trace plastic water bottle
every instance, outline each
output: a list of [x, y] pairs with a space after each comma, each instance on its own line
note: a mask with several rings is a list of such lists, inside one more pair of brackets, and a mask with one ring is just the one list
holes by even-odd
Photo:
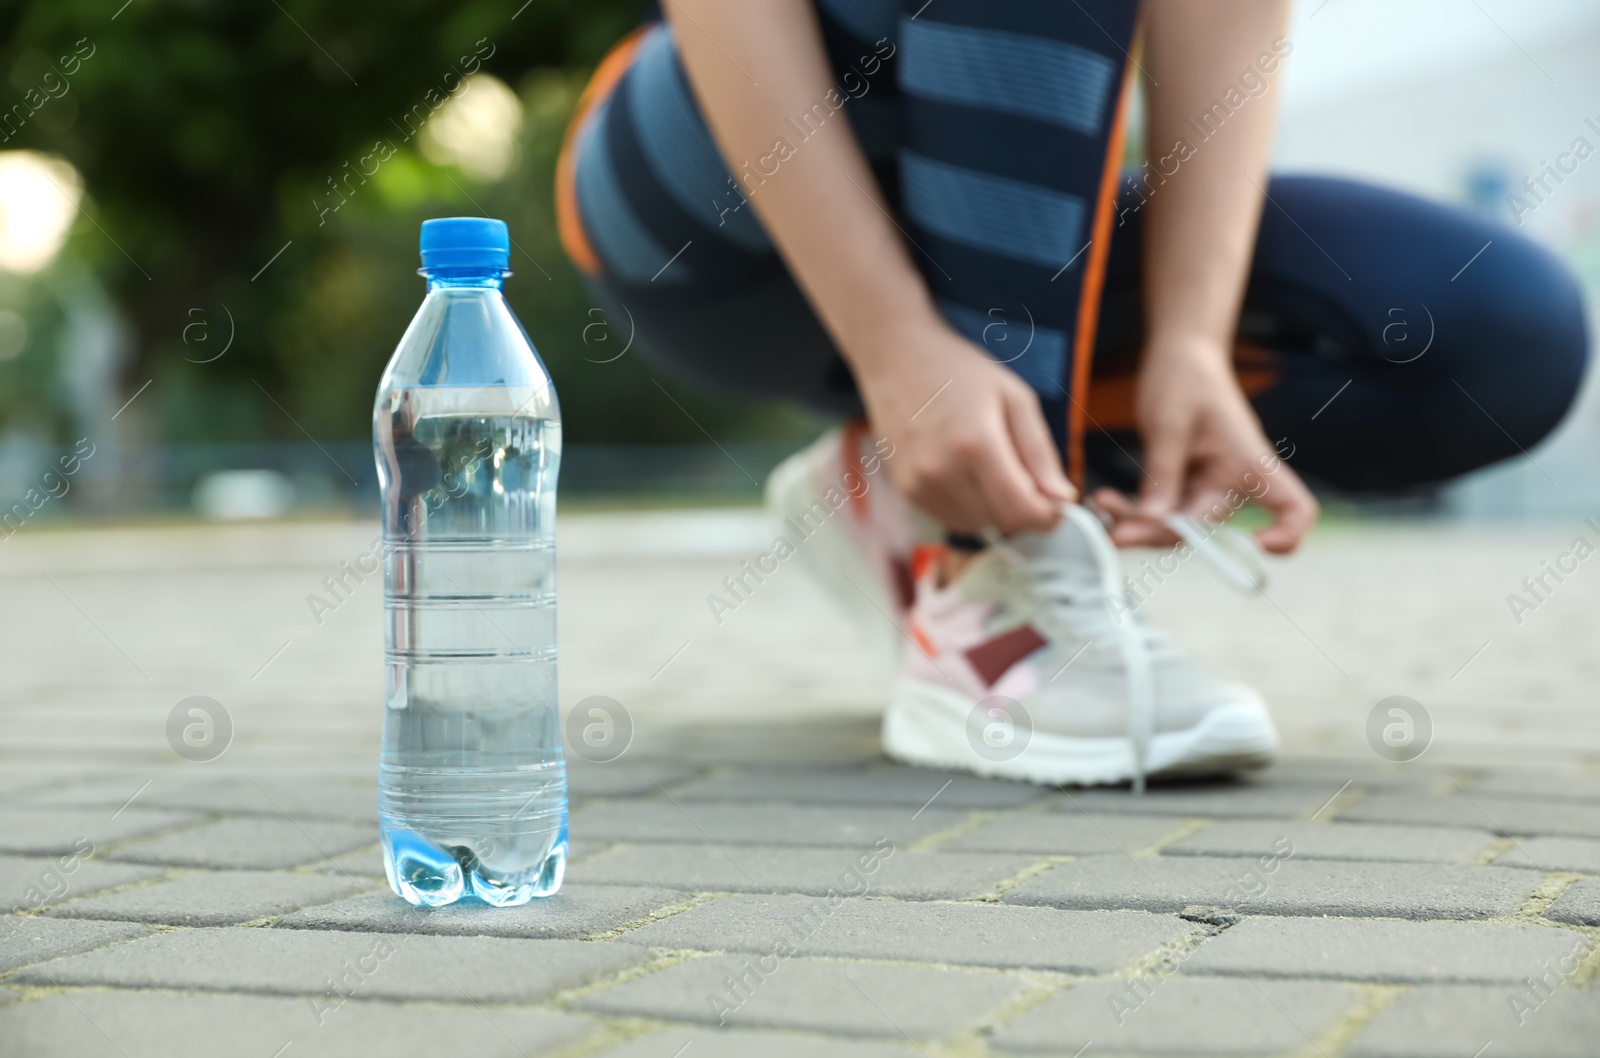
[[440, 906], [471, 895], [496, 906], [511, 906], [556, 892], [563, 879], [568, 844], [566, 782], [557, 694], [554, 516], [562, 428], [557, 400], [545, 366], [501, 293], [510, 254], [505, 222], [478, 217], [424, 221], [419, 242], [428, 292], [382, 377], [374, 409], [375, 451], [382, 493], [386, 635], [386, 707], [380, 773], [380, 811], [386, 874], [394, 891], [415, 905]]

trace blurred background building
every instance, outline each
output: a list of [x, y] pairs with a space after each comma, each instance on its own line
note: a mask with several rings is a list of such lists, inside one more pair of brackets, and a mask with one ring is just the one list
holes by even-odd
[[[100, 0], [21, 0], [0, 10], [0, 498], [47, 495], [32, 519], [189, 515], [226, 518], [369, 510], [376, 493], [368, 435], [375, 381], [422, 294], [413, 249], [420, 219], [458, 212], [505, 216], [516, 239], [508, 295], [553, 371], [567, 420], [563, 499], [753, 500], [755, 479], [821, 424], [781, 407], [709, 395], [657, 374], [628, 352], [630, 324], [596, 310], [556, 243], [551, 178], [565, 123], [592, 66], [641, 16], [640, 0], [531, 0], [519, 10], [496, 0], [465, 0], [450, 7], [371, 0], [109, 5]], [[1507, 0], [1302, 0], [1294, 15], [1276, 162], [1281, 169], [1358, 175], [1480, 210], [1543, 241], [1573, 264], [1592, 296], [1600, 291], [1600, 157], [1583, 164], [1531, 210], [1514, 210], [1509, 197], [1581, 135], [1600, 149], [1600, 44], [1600, 4], [1569, 0], [1530, 5]], [[1562, 432], [1535, 451], [1412, 504], [1443, 515], [1496, 517], [1600, 512], [1600, 399], [1593, 380]], [[70, 477], [46, 488], [44, 475], [83, 438], [92, 452]]]
[[[1517, 3], [1500, 0], [1300, 0], [1290, 30], [1296, 49], [1287, 64], [1275, 164], [1286, 170], [1326, 172], [1370, 179], [1443, 201], [1469, 205], [1545, 243], [1566, 259], [1579, 275], [1593, 307], [1600, 298], [1600, 61], [1600, 5], [1581, 2]], [[1441, 498], [1445, 512], [1473, 516], [1594, 514], [1600, 511], [1600, 392], [1592, 369], [1578, 406], [1560, 430], [1532, 453], [1536, 466], [1523, 458], [1490, 468], [1451, 486]], [[1522, 187], [1525, 178], [1539, 179], [1543, 162], [1553, 163], [1582, 136], [1596, 153], [1535, 200]], [[1531, 211], [1510, 203], [1512, 193], [1533, 204]]]

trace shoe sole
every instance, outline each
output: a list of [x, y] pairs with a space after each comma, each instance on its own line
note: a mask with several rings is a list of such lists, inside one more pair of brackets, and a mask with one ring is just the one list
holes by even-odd
[[[961, 694], [902, 677], [896, 684], [883, 722], [882, 737], [884, 752], [893, 759], [912, 765], [962, 770], [985, 776], [1044, 785], [1111, 785], [1129, 782], [1134, 774], [1132, 745], [1126, 737], [1070, 737], [1034, 731], [1021, 752], [1009, 760], [992, 760], [980, 754], [967, 740], [967, 724], [974, 705]], [[1228, 773], [1265, 766], [1273, 760], [1280, 740], [1264, 705], [1246, 701], [1213, 708], [1191, 729], [1154, 734], [1147, 756], [1146, 776], [1198, 776]]]

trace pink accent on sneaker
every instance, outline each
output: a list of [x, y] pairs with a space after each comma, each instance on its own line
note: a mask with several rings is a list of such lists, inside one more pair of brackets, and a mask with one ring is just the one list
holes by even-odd
[[908, 624], [922, 651], [907, 651], [904, 670], [906, 677], [959, 691], [977, 701], [995, 694], [1014, 698], [1038, 688], [1036, 668], [1025, 660], [1047, 642], [1032, 626], [1024, 625], [993, 636], [988, 630], [988, 621], [994, 609], [993, 604], [969, 602], [956, 584], [939, 587], [937, 569], [931, 564], [924, 564]]

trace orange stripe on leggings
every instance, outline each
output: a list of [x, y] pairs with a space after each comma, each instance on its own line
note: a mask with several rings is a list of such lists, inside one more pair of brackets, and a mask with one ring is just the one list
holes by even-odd
[[1105, 279], [1106, 263], [1109, 255], [1111, 226], [1122, 160], [1126, 117], [1131, 89], [1133, 68], [1131, 64], [1126, 70], [1110, 134], [1080, 295], [1080, 304], [1073, 345], [1073, 365], [1067, 427], [1069, 477], [1081, 489], [1083, 485], [1084, 465], [1083, 439], [1085, 430], [1084, 404], [1088, 398], [1094, 345], [1098, 321], [1098, 310]]
[[576, 197], [576, 146], [577, 134], [589, 112], [609, 95], [630, 67], [643, 33], [651, 27], [646, 25], [637, 28], [616, 44], [600, 63], [578, 99], [572, 118], [565, 132], [558, 160], [555, 183], [555, 204], [559, 238], [568, 256], [581, 271], [597, 277], [601, 272], [600, 262], [583, 230]]
[[[1120, 374], [1106, 377], [1096, 376], [1092, 377], [1087, 399], [1077, 398], [1085, 406], [1090, 425], [1099, 430], [1131, 430], [1137, 428], [1136, 401], [1139, 376], [1135, 374]], [[1263, 347], [1243, 342], [1236, 342], [1233, 358], [1235, 377], [1246, 396], [1252, 398], [1280, 382], [1281, 372], [1277, 355]]]

